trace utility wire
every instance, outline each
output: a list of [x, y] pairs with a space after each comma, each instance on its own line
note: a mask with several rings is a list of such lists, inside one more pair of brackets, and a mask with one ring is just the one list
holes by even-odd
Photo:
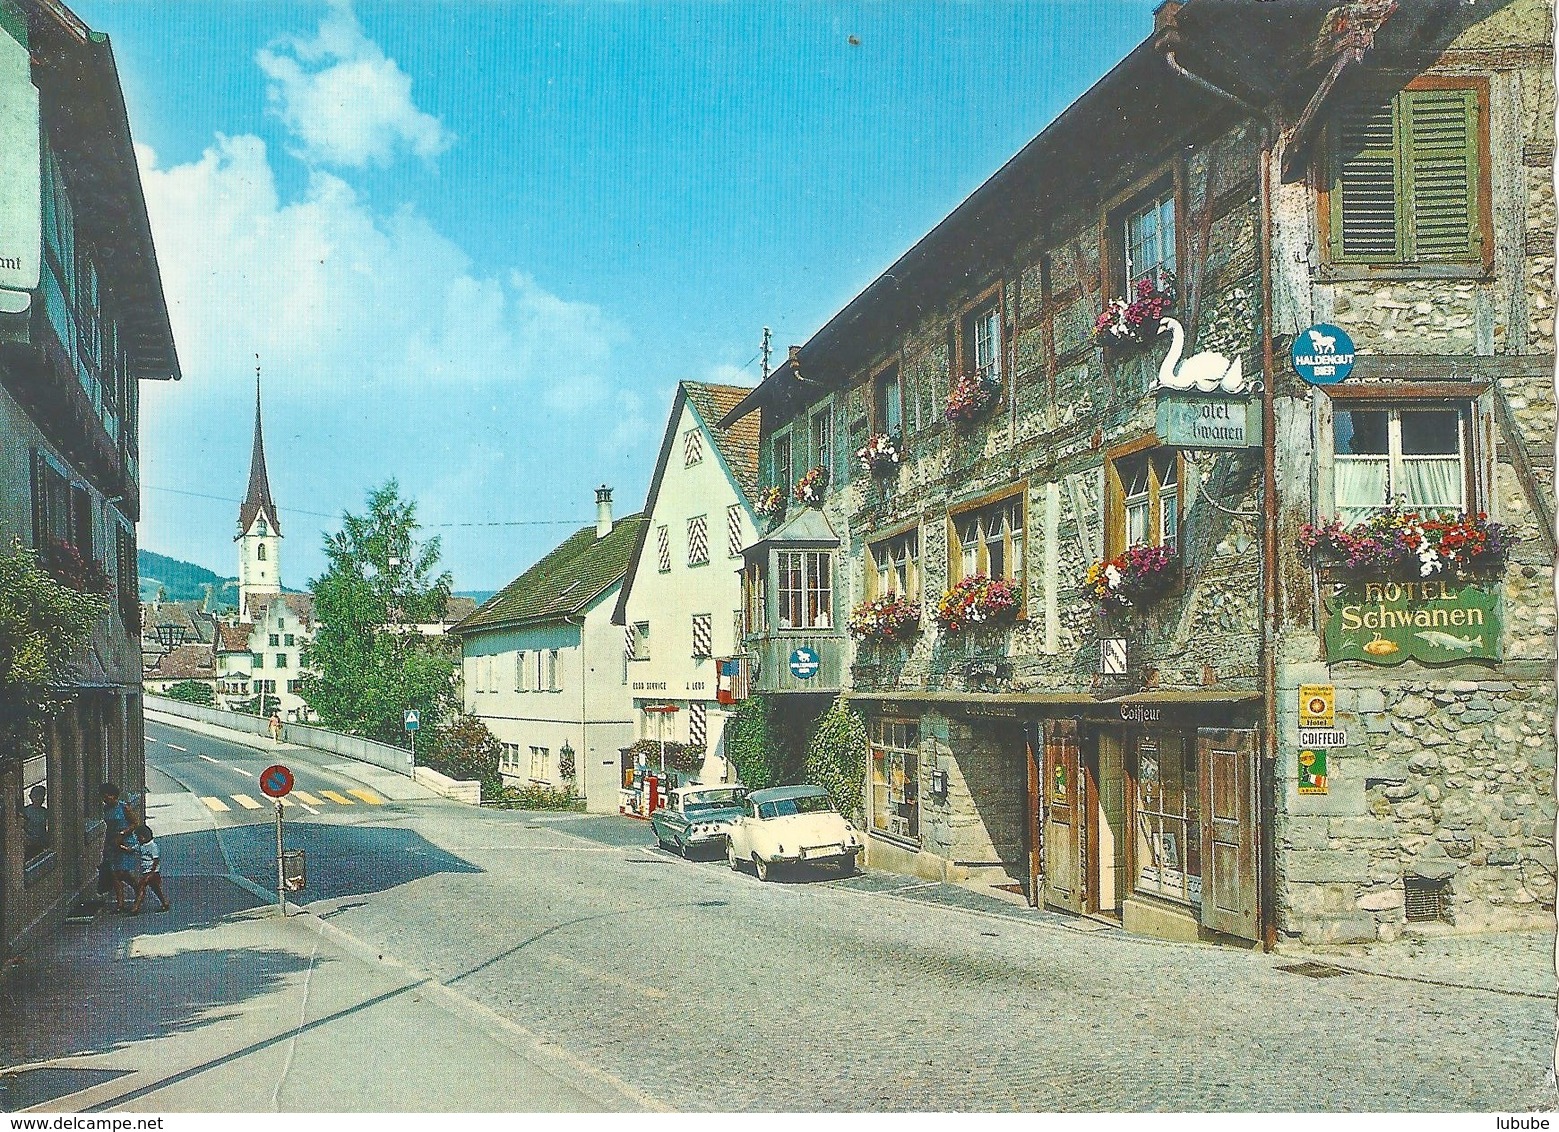
[[[550, 520], [527, 520], [425, 523], [419, 525], [424, 528], [513, 527], [520, 526], [559, 525], [584, 526], [585, 520], [554, 519]], [[142, 489], [240, 505], [240, 500], [214, 495], [152, 485], [142, 485]], [[286, 512], [328, 519], [338, 519], [341, 515], [316, 512], [288, 506]]]

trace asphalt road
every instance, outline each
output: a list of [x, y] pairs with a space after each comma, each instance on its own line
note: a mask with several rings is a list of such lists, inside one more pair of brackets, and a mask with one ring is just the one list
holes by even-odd
[[[929, 902], [925, 882], [873, 873], [849, 879], [795, 877], [768, 885], [716, 862], [688, 863], [655, 849], [647, 826], [620, 818], [497, 811], [386, 797], [383, 804], [334, 804], [299, 813], [288, 827], [310, 850], [309, 908], [363, 948], [464, 1002], [553, 1042], [558, 1050], [669, 1107], [698, 1110], [1145, 1110], [1518, 1111], [1554, 1103], [1546, 1077], [1555, 1028], [1553, 1000], [1353, 974], [1307, 979], [1283, 956], [1150, 941], [1045, 912], [990, 913], [986, 900]], [[148, 760], [204, 798], [241, 794], [270, 757], [153, 725]], [[267, 815], [239, 806], [210, 811], [224, 853], [237, 869], [260, 879], [269, 860]], [[325, 756], [292, 755], [301, 788], [318, 797], [376, 788]]]

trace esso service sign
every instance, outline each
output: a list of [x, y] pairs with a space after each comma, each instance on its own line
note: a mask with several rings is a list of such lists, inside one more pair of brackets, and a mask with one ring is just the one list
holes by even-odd
[[1330, 385], [1343, 381], [1354, 367], [1355, 345], [1347, 332], [1332, 324], [1320, 323], [1303, 330], [1294, 338], [1291, 350], [1292, 361], [1295, 371], [1307, 382], [1314, 385]]

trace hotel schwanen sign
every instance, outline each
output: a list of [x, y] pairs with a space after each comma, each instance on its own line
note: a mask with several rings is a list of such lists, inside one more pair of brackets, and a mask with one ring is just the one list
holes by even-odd
[[1410, 658], [1429, 664], [1499, 660], [1502, 630], [1500, 595], [1495, 586], [1429, 578], [1421, 581], [1352, 583], [1326, 601], [1325, 647], [1328, 661], [1357, 660], [1372, 664], [1393, 665]]

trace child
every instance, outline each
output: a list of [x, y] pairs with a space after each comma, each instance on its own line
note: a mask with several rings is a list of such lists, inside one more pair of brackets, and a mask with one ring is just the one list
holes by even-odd
[[135, 899], [130, 914], [140, 914], [146, 890], [150, 888], [157, 896], [161, 905], [158, 912], [166, 912], [172, 907], [165, 894], [160, 874], [160, 850], [155, 841], [152, 830], [148, 825], [142, 824], [134, 832], [138, 857], [138, 873], [135, 883]]

